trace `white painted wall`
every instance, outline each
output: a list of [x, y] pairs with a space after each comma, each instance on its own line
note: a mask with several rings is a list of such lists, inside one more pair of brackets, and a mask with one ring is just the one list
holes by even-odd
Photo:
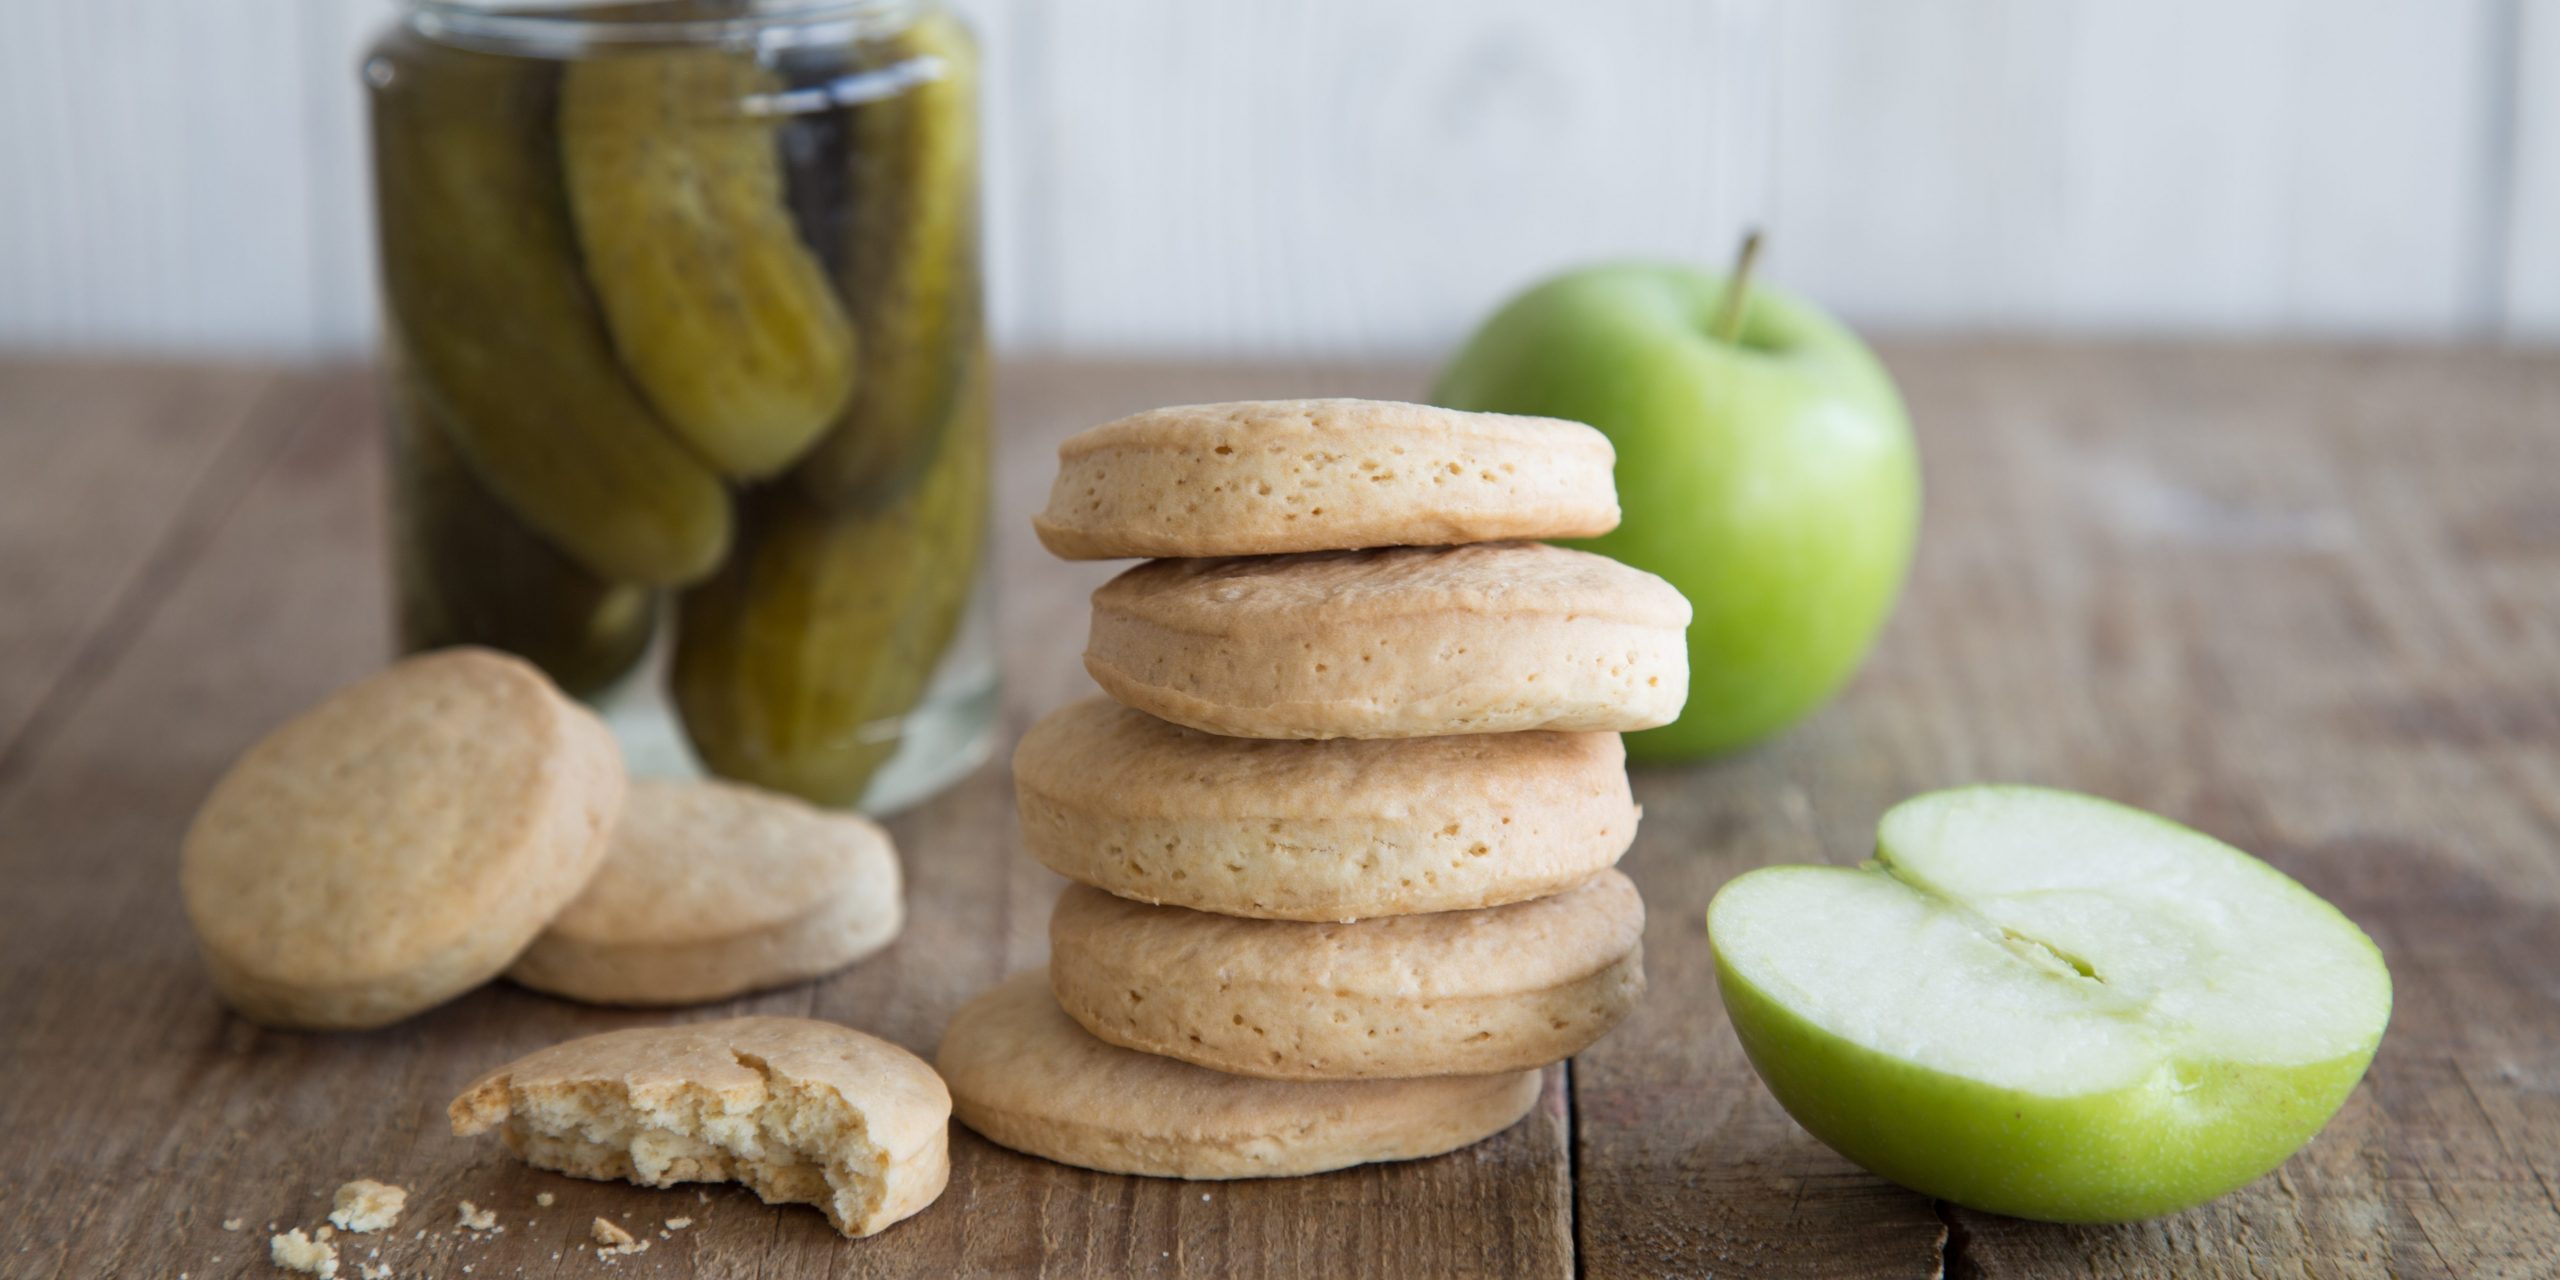
[[[962, 0], [989, 49], [990, 269], [999, 338], [1009, 349], [1268, 356], [1437, 354], [1510, 290], [1577, 261], [1645, 255], [1720, 261], [1747, 222], [1770, 230], [1769, 271], [1869, 326], [2560, 338], [2560, 0], [1038, 0]], [[358, 56], [389, 0], [13, 0], [0, 33], [0, 346], [330, 355], [369, 344], [374, 303]]]

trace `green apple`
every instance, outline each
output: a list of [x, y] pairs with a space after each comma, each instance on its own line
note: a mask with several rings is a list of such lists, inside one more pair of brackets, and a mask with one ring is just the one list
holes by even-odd
[[1629, 755], [1640, 760], [1687, 759], [1735, 748], [1772, 734], [1820, 706], [1853, 674], [1898, 595], [1917, 529], [1920, 477], [1904, 408], [1886, 371], [1854, 334], [1813, 306], [1766, 289], [1748, 289], [1733, 322], [1718, 323], [1729, 294], [1726, 277], [1676, 265], [1628, 264], [1580, 270], [1532, 287], [1492, 316], [1443, 374], [1432, 397], [1446, 407], [1568, 418], [1594, 425], [1614, 441], [1623, 518], [1619, 530], [1583, 545], [1664, 577], [1692, 601], [1690, 699], [1676, 724], [1629, 737]]
[[2331, 905], [2262, 861], [2168, 820], [2084, 795], [2024, 787], [1977, 787], [1919, 795], [1883, 817], [1875, 860], [1864, 867], [1786, 866], [1757, 869], [1726, 884], [1707, 919], [1724, 1005], [1750, 1061], [1784, 1108], [1815, 1137], [1872, 1172], [1931, 1196], [1985, 1211], [2063, 1222], [2128, 1222], [2206, 1202], [2273, 1169], [2320, 1130], [2361, 1079], [2390, 1017], [2391, 981], [2374, 943]]

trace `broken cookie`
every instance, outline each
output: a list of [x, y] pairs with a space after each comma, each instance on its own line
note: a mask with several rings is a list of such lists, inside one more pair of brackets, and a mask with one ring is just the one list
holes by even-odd
[[464, 1091], [448, 1109], [455, 1133], [468, 1136], [496, 1129], [511, 1151], [531, 1165], [576, 1176], [664, 1187], [686, 1182], [736, 1181], [771, 1203], [813, 1203], [847, 1236], [868, 1236], [922, 1209], [940, 1194], [948, 1178], [949, 1091], [926, 1063], [900, 1048], [838, 1024], [801, 1018], [758, 1017], [612, 1032], [555, 1045], [488, 1073]]

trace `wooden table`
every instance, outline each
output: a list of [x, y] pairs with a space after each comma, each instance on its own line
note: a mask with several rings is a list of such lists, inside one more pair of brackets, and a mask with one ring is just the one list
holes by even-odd
[[[871, 1241], [846, 1243], [807, 1209], [769, 1210], [734, 1188], [656, 1192], [541, 1175], [445, 1130], [443, 1104], [477, 1070], [552, 1040], [646, 1020], [493, 986], [395, 1028], [357, 1036], [271, 1033], [226, 1014], [196, 963], [175, 891], [175, 848], [192, 808], [232, 755], [282, 717], [384, 659], [386, 634], [373, 399], [362, 373], [28, 362], [0, 364], [0, 1200], [0, 1273], [12, 1276], [264, 1276], [266, 1224], [316, 1224], [340, 1180], [371, 1175], [412, 1188], [411, 1214], [381, 1249], [400, 1276], [596, 1275], [604, 1265], [575, 1250], [596, 1214], [623, 1218], [655, 1246], [613, 1266], [618, 1275], [912, 1275], [2549, 1276], [2560, 1273], [2560, 357], [2469, 351], [1904, 343], [1888, 349], [1921, 429], [1931, 492], [1912, 587], [1870, 666], [1839, 703], [1772, 745], [1724, 763], [1638, 775], [1647, 821], [1625, 864], [1648, 898], [1651, 994], [1629, 1024], [1551, 1078], [1538, 1110], [1499, 1139], [1444, 1158], [1284, 1182], [1192, 1184], [1097, 1175], [1014, 1155], [958, 1132], [950, 1190], [933, 1209]], [[2325, 1134], [2275, 1175], [2204, 1209], [2133, 1227], [2067, 1229], [1975, 1214], [1893, 1188], [1811, 1142], [1755, 1082], [1715, 998], [1701, 912], [1726, 878], [1769, 861], [1858, 860], [1885, 805], [1916, 790], [1987, 778], [2080, 787], [2168, 813], [2265, 856], [2347, 910], [2382, 944], [2399, 987], [2398, 1013], [2370, 1077]], [[1039, 962], [1056, 879], [1021, 855], [1001, 764], [892, 823], [913, 878], [910, 929], [892, 951], [838, 978], [709, 1010], [807, 1013], [848, 1021], [929, 1053], [950, 1010], [1004, 973]], [[1272, 395], [1416, 393], [1418, 370], [1048, 365], [1007, 370], [998, 539], [1009, 734], [1078, 691], [1084, 595], [1107, 571], [1042, 557], [1022, 518], [1045, 492], [1052, 443], [1070, 428], [1155, 403]], [[461, 1198], [500, 1210], [503, 1235], [454, 1232]]]

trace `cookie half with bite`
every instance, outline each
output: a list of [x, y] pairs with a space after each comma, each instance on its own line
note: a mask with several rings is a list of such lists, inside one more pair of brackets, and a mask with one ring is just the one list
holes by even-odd
[[664, 1187], [687, 1182], [735, 1181], [772, 1203], [815, 1204], [845, 1236], [869, 1236], [929, 1206], [947, 1184], [950, 1095], [931, 1066], [902, 1048], [842, 1025], [804, 1018], [754, 1017], [685, 1025], [628, 1029], [556, 1044], [493, 1070], [471, 1084], [448, 1108], [453, 1131], [465, 1137], [495, 1130], [512, 1152], [533, 1166], [585, 1178]]

